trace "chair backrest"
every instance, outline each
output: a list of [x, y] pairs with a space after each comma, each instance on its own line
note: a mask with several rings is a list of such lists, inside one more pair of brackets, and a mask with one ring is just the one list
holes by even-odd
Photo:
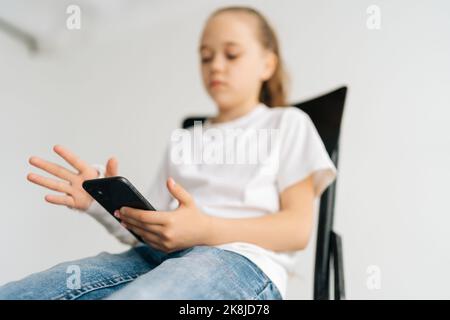
[[[333, 91], [294, 105], [307, 113], [315, 125], [334, 164], [338, 169], [339, 142], [341, 123], [347, 91], [347, 87], [341, 87]], [[336, 186], [337, 178], [325, 191], [322, 195], [320, 201], [319, 216], [317, 230], [314, 277], [314, 291], [313, 295], [315, 300], [324, 300], [330, 298], [330, 276], [331, 236], [333, 225], [335, 202]]]
[[205, 116], [191, 116], [193, 117], [189, 117], [183, 120], [182, 127], [184, 129], [186, 129], [192, 126], [194, 126], [194, 122], [197, 121], [201, 121], [202, 123], [208, 118]]
[[[339, 141], [341, 123], [347, 91], [347, 87], [344, 86], [330, 92], [302, 102], [290, 105], [299, 108], [308, 114], [316, 127], [330, 157], [338, 169]], [[314, 299], [329, 299], [330, 295], [329, 291], [330, 285], [330, 241], [333, 224], [335, 201], [335, 190], [337, 179], [323, 193], [320, 200], [319, 216], [317, 230], [314, 277]], [[182, 122], [182, 127], [186, 129], [194, 125], [195, 120], [203, 123], [207, 118], [207, 116], [192, 116], [187, 118]]]

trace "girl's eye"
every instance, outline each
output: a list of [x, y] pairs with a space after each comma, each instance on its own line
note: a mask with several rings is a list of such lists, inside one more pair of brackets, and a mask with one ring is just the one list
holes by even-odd
[[211, 62], [212, 58], [211, 56], [203, 56], [205, 57], [201, 57], [201, 61], [203, 64]]
[[227, 55], [227, 59], [232, 60], [234, 60], [238, 58], [240, 56], [236, 54], [227, 54], [226, 57]]
[[[202, 56], [201, 59], [202, 64], [206, 64], [212, 62], [213, 58], [214, 60], [214, 55], [204, 55], [206, 56]], [[230, 60], [234, 60], [238, 58], [239, 56], [238, 54], [234, 54], [228, 53], [224, 56], [226, 56], [226, 59]]]

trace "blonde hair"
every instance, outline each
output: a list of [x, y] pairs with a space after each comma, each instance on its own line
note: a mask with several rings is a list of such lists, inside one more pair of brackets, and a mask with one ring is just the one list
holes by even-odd
[[275, 54], [278, 60], [276, 68], [271, 78], [263, 82], [259, 95], [259, 101], [270, 107], [281, 106], [286, 106], [288, 76], [285, 70], [281, 57], [278, 39], [273, 28], [262, 14], [253, 8], [242, 6], [230, 6], [228, 7], [220, 8], [211, 14], [210, 18], [222, 13], [226, 13], [230, 12], [235, 13], [246, 13], [256, 18], [258, 26], [258, 38], [263, 48], [269, 50]]

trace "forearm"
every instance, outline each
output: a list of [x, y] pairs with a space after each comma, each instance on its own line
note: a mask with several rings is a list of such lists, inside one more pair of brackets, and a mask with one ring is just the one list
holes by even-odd
[[235, 219], [215, 217], [211, 216], [210, 225], [206, 238], [206, 245], [218, 245], [233, 242], [245, 242], [252, 243], [273, 251], [290, 251], [301, 250], [305, 248], [309, 240], [312, 226], [312, 222], [307, 219], [302, 219], [297, 213], [287, 210], [282, 210], [275, 213], [260, 217], [250, 218], [233, 218]]

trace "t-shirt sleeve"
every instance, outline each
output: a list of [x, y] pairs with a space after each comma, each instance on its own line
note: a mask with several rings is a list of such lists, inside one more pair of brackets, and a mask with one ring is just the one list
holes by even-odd
[[288, 187], [297, 183], [312, 175], [315, 197], [320, 197], [324, 190], [333, 182], [336, 177], [337, 173], [336, 167], [330, 158], [323, 142], [317, 130], [308, 114], [295, 107], [287, 107], [283, 114], [280, 125], [281, 141], [280, 139], [279, 168], [277, 178], [277, 186], [280, 193]]

